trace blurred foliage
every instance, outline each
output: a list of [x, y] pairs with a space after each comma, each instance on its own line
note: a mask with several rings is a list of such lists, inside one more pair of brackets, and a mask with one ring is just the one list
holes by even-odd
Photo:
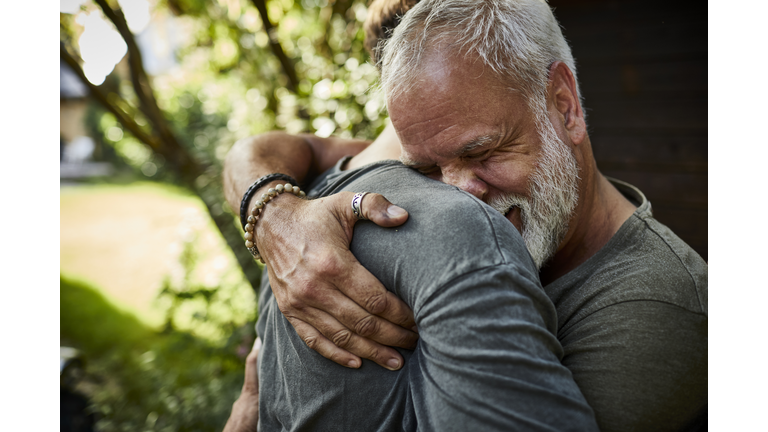
[[[269, 40], [256, 7], [248, 0], [197, 1], [193, 0], [164, 0], [154, 5], [153, 18], [175, 34], [163, 43], [176, 45], [176, 65], [166, 72], [153, 77], [152, 83], [158, 102], [178, 139], [204, 165], [212, 167], [198, 182], [218, 181], [221, 162], [234, 142], [241, 138], [275, 129], [283, 129], [291, 133], [307, 132], [325, 136], [334, 135], [372, 139], [384, 128], [383, 99], [370, 91], [379, 76], [363, 47], [364, 34], [361, 27], [367, 11], [365, 1], [291, 0], [272, 0], [267, 3], [270, 17], [277, 29], [276, 37], [293, 63], [300, 81], [295, 93], [285, 87], [288, 81], [278, 61], [268, 45]], [[165, 160], [155, 155], [125, 130], [110, 113], [103, 111], [98, 122], [92, 122], [93, 132], [115, 148], [117, 154], [144, 176], [162, 181], [174, 181], [164, 172]], [[139, 105], [128, 75], [118, 67], [102, 86], [112, 89], [136, 109]], [[81, 30], [70, 14], [61, 14], [62, 39], [75, 45]], [[134, 120], [141, 126], [148, 121], [139, 114]], [[100, 13], [95, 6], [86, 3], [86, 8], [94, 13]]]
[[[216, 323], [227, 335], [214, 341], [166, 326], [166, 330], [160, 333], [148, 328], [137, 318], [115, 307], [93, 288], [82, 282], [62, 277], [60, 281], [61, 315], [61, 344], [82, 350], [86, 359], [86, 375], [77, 388], [91, 400], [91, 410], [97, 414], [97, 428], [101, 431], [193, 431], [220, 430], [228, 417], [232, 404], [239, 394], [243, 380], [243, 362], [255, 337], [252, 323], [240, 326], [231, 321]], [[167, 316], [172, 319], [179, 316], [179, 311], [175, 310]], [[212, 295], [206, 302], [216, 303]]]
[[96, 413], [98, 431], [196, 431], [221, 430], [240, 391], [243, 380], [244, 360], [255, 338], [254, 323], [256, 319], [252, 291], [245, 289], [242, 274], [233, 266], [215, 278], [216, 286], [205, 280], [207, 275], [200, 274], [200, 250], [197, 246], [201, 213], [190, 212], [182, 217], [187, 232], [182, 235], [178, 265], [166, 279], [157, 299], [165, 313], [165, 323], [160, 331], [148, 327], [133, 315], [116, 307], [95, 288], [84, 282], [62, 276], [60, 280], [60, 334], [62, 346], [71, 346], [82, 350], [87, 361], [85, 378], [76, 389], [89, 397], [91, 411]]
[[179, 259], [179, 270], [176, 275], [169, 275], [164, 281], [163, 286], [158, 296], [159, 305], [165, 312], [164, 333], [171, 333], [179, 330], [191, 333], [214, 343], [219, 343], [238, 331], [244, 323], [256, 321], [256, 311], [254, 307], [254, 293], [244, 288], [242, 275], [233, 268], [224, 268], [224, 273], [215, 278], [215, 285], [205, 281], [206, 275], [200, 275], [199, 254], [196, 248], [197, 232], [191, 230], [183, 237]]
[[[232, 211], [224, 205], [220, 183], [221, 163], [235, 140], [274, 129], [372, 140], [384, 127], [383, 98], [371, 90], [379, 76], [363, 47], [362, 25], [367, 12], [365, 0], [271, 0], [266, 3], [270, 20], [275, 26], [273, 33], [294, 66], [299, 85], [289, 90], [287, 74], [271, 49], [259, 12], [250, 0], [158, 0], [152, 3], [152, 32], [136, 35], [173, 50], [175, 65], [151, 76], [151, 84], [159, 107], [177, 140], [204, 170], [194, 183], [195, 192], [201, 196], [213, 218]], [[83, 392], [88, 394], [99, 417], [99, 429], [104, 431], [169, 430], [214, 430], [222, 428], [242, 384], [243, 360], [254, 338], [252, 322], [255, 314], [253, 299], [243, 295], [242, 274], [225, 277], [215, 286], [199, 284], [193, 276], [197, 262], [192, 235], [181, 255], [182, 276], [168, 277], [158, 300], [166, 309], [166, 329], [158, 333], [113, 306], [89, 286], [67, 279], [61, 279], [61, 342], [82, 349], [89, 361]], [[113, 151], [104, 152], [104, 160], [116, 157], [137, 176], [184, 186], [163, 157], [131, 134], [109, 111], [91, 106], [86, 117], [87, 127], [96, 141], [107, 144]], [[142, 112], [124, 59], [101, 86], [110, 102], [121, 107], [139, 126], [149, 128], [150, 118]], [[73, 15], [60, 14], [60, 40], [77, 51], [82, 28]], [[94, 3], [86, 2], [79, 13], [103, 13]], [[242, 249], [242, 238], [226, 240], [236, 253]]]

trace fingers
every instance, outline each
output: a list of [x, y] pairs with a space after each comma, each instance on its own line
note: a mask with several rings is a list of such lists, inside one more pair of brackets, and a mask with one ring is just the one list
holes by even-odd
[[[403, 301], [390, 292], [366, 269], [359, 263], [350, 251], [347, 250], [325, 255], [323, 263], [316, 271], [311, 282], [299, 282], [287, 285], [288, 289], [279, 293], [273, 290], [278, 304], [284, 315], [288, 317], [295, 317], [318, 329], [325, 325], [324, 320], [337, 321], [356, 334], [379, 344], [409, 349], [415, 348], [418, 337], [412, 330], [415, 324], [412, 312]], [[320, 331], [329, 339], [334, 340], [329, 331]], [[324, 311], [324, 315], [315, 314], [313, 309]], [[272, 278], [273, 285], [277, 280]]]
[[353, 255], [349, 253], [349, 262], [354, 263], [347, 272], [340, 274], [335, 283], [343, 295], [334, 299], [335, 309], [329, 312], [340, 319], [346, 326], [355, 330], [357, 334], [371, 339], [382, 344], [409, 349], [413, 349], [418, 338], [417, 334], [412, 331], [415, 326], [413, 313], [409, 307], [393, 293], [387, 290], [368, 270], [355, 260]]
[[404, 223], [408, 217], [407, 211], [391, 203], [380, 194], [372, 193], [368, 193], [363, 198], [361, 204], [361, 209], [365, 218], [383, 227], [389, 227], [398, 226]]
[[[342, 325], [337, 321], [330, 319], [319, 319], [315, 316], [315, 321], [319, 324], [317, 329], [306, 323], [294, 318], [288, 318], [299, 335], [309, 347], [325, 357], [345, 367], [356, 368], [361, 365], [360, 358], [368, 359], [389, 370], [398, 370], [403, 366], [404, 361], [401, 355], [395, 350], [359, 336]], [[316, 309], [313, 314], [328, 315]], [[328, 339], [325, 335], [331, 336]]]
[[255, 353], [256, 356], [258, 356], [258, 354], [261, 348], [262, 344], [260, 337], [257, 337], [252, 348], [251, 353]]
[[251, 351], [246, 358], [245, 367], [245, 378], [243, 388], [243, 393], [247, 393], [258, 396], [259, 392], [258, 383], [258, 356], [261, 346], [261, 340], [257, 336]]
[[[365, 219], [370, 220], [380, 226], [385, 227], [392, 227], [401, 225], [408, 219], [408, 215], [407, 211], [391, 203], [380, 194], [372, 193], [367, 193], [363, 197], [360, 203], [360, 208]], [[351, 192], [342, 192], [331, 196], [335, 200], [336, 212], [347, 220], [347, 224], [351, 226], [358, 220], [352, 209], [352, 199], [355, 194]]]
[[312, 326], [296, 318], [290, 317], [288, 319], [302, 340], [306, 343], [309, 348], [314, 350], [324, 357], [340, 365], [351, 368], [358, 368], [361, 364], [360, 358], [345, 350], [338, 347]]
[[[340, 292], [331, 293], [328, 304], [327, 313], [337, 319], [346, 329], [350, 329], [354, 334], [383, 345], [411, 349], [415, 348], [419, 336], [409, 328], [414, 326], [411, 324], [407, 329], [399, 326], [400, 322], [394, 323], [373, 314], [359, 305], [352, 299]], [[386, 291], [380, 296], [376, 295], [374, 301], [380, 303], [395, 303], [396, 296]], [[329, 332], [321, 330], [327, 337]], [[337, 338], [329, 337], [336, 342]]]

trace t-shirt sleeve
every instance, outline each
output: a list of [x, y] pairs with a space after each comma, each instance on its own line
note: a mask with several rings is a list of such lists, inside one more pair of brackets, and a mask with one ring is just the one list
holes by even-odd
[[598, 415], [598, 423], [602, 431], [659, 430], [695, 430], [703, 421], [706, 426], [707, 404], [707, 317], [661, 301], [627, 301], [601, 309], [584, 318], [562, 335], [561, 340], [566, 349], [563, 364], [570, 369], [588, 401]]
[[419, 430], [464, 431], [470, 430], [497, 431], [521, 430], [574, 431], [597, 430], [594, 415], [574, 381], [571, 374], [559, 361], [560, 344], [546, 326], [539, 309], [551, 304], [537, 284], [524, 276], [513, 264], [502, 264], [477, 270], [453, 280], [434, 292], [414, 311], [421, 338], [411, 362], [415, 362], [411, 389]]

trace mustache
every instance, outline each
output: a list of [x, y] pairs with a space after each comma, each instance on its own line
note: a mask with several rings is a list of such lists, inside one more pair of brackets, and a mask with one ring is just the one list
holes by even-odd
[[530, 209], [530, 204], [529, 199], [521, 195], [513, 194], [505, 194], [490, 199], [487, 204], [505, 216], [513, 207], [517, 207], [523, 210], [527, 210]]

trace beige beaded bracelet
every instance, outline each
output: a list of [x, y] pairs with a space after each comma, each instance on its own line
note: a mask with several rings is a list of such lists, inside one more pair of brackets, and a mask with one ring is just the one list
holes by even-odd
[[255, 258], [263, 264], [265, 263], [258, 250], [255, 244], [255, 226], [257, 221], [267, 202], [275, 198], [280, 194], [286, 192], [291, 193], [301, 198], [306, 198], [305, 192], [301, 191], [299, 187], [287, 183], [284, 185], [278, 185], [274, 188], [270, 188], [255, 204], [248, 217], [245, 227], [245, 246]]

